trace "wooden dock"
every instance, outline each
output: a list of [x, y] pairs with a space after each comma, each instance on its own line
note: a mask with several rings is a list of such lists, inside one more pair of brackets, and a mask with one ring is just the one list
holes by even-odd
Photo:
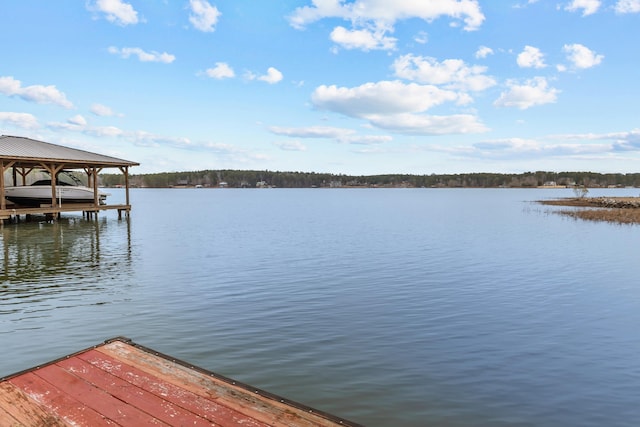
[[84, 216], [88, 218], [96, 218], [99, 212], [110, 210], [118, 210], [118, 219], [121, 219], [123, 213], [128, 216], [132, 206], [128, 204], [102, 205], [97, 205], [90, 203], [71, 203], [60, 206], [52, 206], [28, 207], [12, 205], [8, 205], [6, 209], [0, 209], [0, 220], [4, 220], [17, 219], [21, 216], [42, 215], [57, 218], [61, 213], [70, 212], [78, 212], [82, 211]]
[[12, 219], [16, 220], [22, 215], [28, 218], [30, 215], [42, 215], [53, 218], [58, 218], [61, 213], [83, 211], [83, 216], [89, 219], [96, 218], [99, 212], [109, 210], [118, 210], [118, 219], [121, 219], [123, 212], [127, 217], [131, 209], [130, 205], [121, 204], [117, 205], [99, 205], [75, 203], [53, 207], [49, 206], [39, 207], [11, 207], [0, 211], [0, 220], [8, 220]]
[[127, 338], [117, 337], [104, 343], [34, 368], [0, 379], [0, 426], [135, 426], [150, 425], [175, 426], [356, 426], [356, 424], [274, 395], [175, 359], [134, 343]]

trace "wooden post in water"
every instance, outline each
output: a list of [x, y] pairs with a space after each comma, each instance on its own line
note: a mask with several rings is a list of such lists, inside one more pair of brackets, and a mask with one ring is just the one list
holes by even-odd
[[5, 170], [4, 161], [0, 161], [0, 173], [1, 171], [0, 178], [0, 209], [4, 210], [5, 208], [6, 210], [5, 189], [5, 185], [4, 174]]
[[[125, 213], [128, 217], [129, 216], [130, 206], [129, 183], [128, 166], [123, 166], [125, 167], [120, 166], [122, 167], [119, 167], [124, 176], [125, 186], [125, 203], [127, 207]], [[119, 208], [118, 213], [118, 218], [121, 219], [121, 211]]]

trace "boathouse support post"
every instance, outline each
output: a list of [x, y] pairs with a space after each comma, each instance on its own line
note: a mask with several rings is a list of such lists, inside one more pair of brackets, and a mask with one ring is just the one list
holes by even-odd
[[93, 187], [92, 180], [92, 168], [88, 167], [85, 167], [84, 170], [87, 175], [87, 187], [91, 188]]
[[83, 169], [87, 175], [87, 187], [92, 188], [94, 193], [94, 205], [97, 206], [99, 205], [98, 176], [98, 174], [101, 172], [102, 168], [92, 167], [87, 167]]
[[[102, 168], [99, 168], [95, 167], [93, 168], [92, 169], [93, 180], [94, 200], [95, 206], [99, 206], [99, 184], [98, 175], [102, 170]], [[96, 213], [96, 219], [97, 217], [97, 211]]]
[[94, 195], [94, 206], [98, 206], [99, 202], [98, 197], [98, 183], [97, 174], [97, 170], [94, 166], [94, 168], [91, 168], [92, 184]]
[[[128, 166], [120, 166], [119, 168], [121, 172], [122, 172], [124, 176], [125, 186], [125, 203], [127, 207], [126, 212], [127, 217], [129, 215], [130, 207], [130, 202], [129, 183], [129, 179]], [[121, 213], [119, 209], [119, 218], [121, 217]]]
[[[50, 174], [51, 178], [51, 188], [52, 200], [51, 207], [55, 209], [59, 207], [58, 205], [56, 185], [57, 177], [59, 172], [64, 168], [65, 164], [60, 164], [56, 166], [55, 164], [41, 164], [46, 171]], [[54, 211], [47, 215], [52, 220], [56, 220], [59, 216], [59, 212]]]
[[26, 177], [32, 172], [34, 168], [33, 167], [27, 168], [23, 166], [19, 167], [14, 166], [13, 168], [13, 172], [12, 176], [13, 180], [13, 184], [14, 186], [18, 186], [17, 178], [17, 174], [19, 174], [21, 178], [21, 185], [26, 185]]
[[129, 184], [128, 167], [122, 167], [118, 168], [120, 169], [124, 176], [125, 186], [125, 204], [128, 205], [130, 204], [129, 195]]
[[87, 186], [93, 190], [93, 202], [94, 206], [98, 206], [98, 196], [97, 183], [96, 168], [94, 167], [89, 167], [84, 169], [87, 174], [88, 179]]
[[6, 183], [4, 177], [5, 171], [13, 166], [15, 162], [13, 161], [8, 162], [0, 161], [0, 169], [1, 173], [0, 178], [0, 210], [6, 210], [5, 187]]
[[5, 166], [3, 161], [0, 161], [0, 169], [2, 173], [0, 175], [0, 208], [1, 210], [5, 210], [6, 208], [5, 191], [5, 180], [4, 178]]

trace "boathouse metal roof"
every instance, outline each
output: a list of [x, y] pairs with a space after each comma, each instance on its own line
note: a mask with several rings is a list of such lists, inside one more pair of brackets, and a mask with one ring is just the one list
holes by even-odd
[[0, 138], [0, 160], [14, 161], [18, 164], [32, 165], [44, 162], [62, 163], [69, 166], [86, 167], [84, 166], [105, 167], [138, 166], [139, 163], [134, 162], [100, 154], [53, 144], [24, 137], [2, 135]]

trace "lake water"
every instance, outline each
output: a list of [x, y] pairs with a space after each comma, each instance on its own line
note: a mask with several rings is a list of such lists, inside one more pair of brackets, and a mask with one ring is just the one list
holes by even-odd
[[[2, 230], [3, 261], [0, 265], [0, 377], [123, 334], [141, 344], [236, 379], [369, 426], [604, 426], [640, 426], [640, 227], [580, 221], [551, 213], [555, 208], [531, 203], [538, 199], [574, 196], [570, 190], [444, 189], [275, 189], [264, 190], [196, 189], [132, 189], [133, 210], [129, 220], [118, 220], [115, 212], [104, 213], [96, 222], [69, 213], [57, 222], [8, 224]], [[590, 195], [638, 195], [638, 189], [592, 191]], [[123, 190], [111, 190], [110, 203], [124, 201]]]

